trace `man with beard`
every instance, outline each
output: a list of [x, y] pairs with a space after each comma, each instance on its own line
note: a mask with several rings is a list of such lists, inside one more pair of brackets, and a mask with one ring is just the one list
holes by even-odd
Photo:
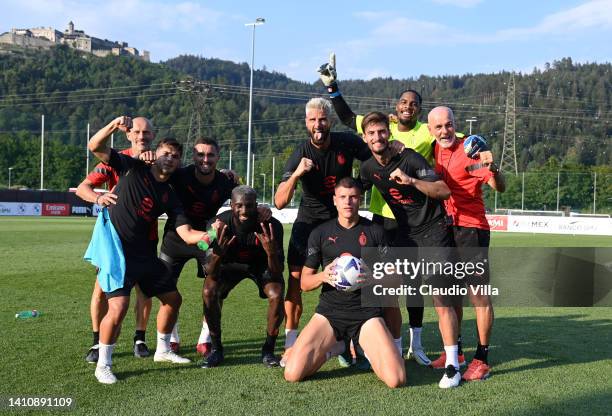
[[[464, 260], [474, 263], [480, 261], [487, 265], [485, 273], [480, 276], [472, 276], [464, 281], [468, 285], [488, 284], [488, 249], [490, 241], [489, 225], [485, 215], [485, 207], [482, 197], [482, 187], [485, 183], [498, 192], [505, 192], [505, 182], [503, 176], [488, 154], [483, 154], [476, 160], [469, 157], [464, 150], [464, 141], [456, 136], [454, 115], [449, 107], [436, 107], [428, 114], [429, 130], [436, 140], [436, 172], [445, 180], [451, 191], [451, 197], [445, 201], [446, 212], [452, 220], [454, 244], [460, 249], [467, 248], [470, 252], [467, 256], [463, 253]], [[462, 378], [466, 381], [481, 380], [488, 378], [490, 374], [488, 359], [489, 341], [494, 319], [493, 307], [490, 296], [476, 291], [468, 290], [470, 301], [475, 308], [478, 339], [476, 352]], [[432, 363], [432, 368], [444, 368], [446, 359], [444, 352], [439, 358]], [[460, 329], [463, 312], [462, 306], [458, 305], [455, 309], [458, 319], [458, 326]], [[477, 136], [472, 136], [476, 140], [484, 140]], [[471, 248], [483, 248], [479, 250], [469, 250]], [[486, 144], [480, 147], [486, 150]]]
[[298, 182], [302, 184], [302, 196], [296, 220], [293, 225], [288, 250], [289, 277], [285, 303], [286, 325], [285, 355], [280, 365], [283, 365], [288, 352], [297, 338], [299, 321], [302, 313], [302, 305], [300, 287], [300, 277], [305, 260], [310, 232], [319, 224], [337, 216], [337, 211], [333, 203], [334, 188], [338, 180], [351, 175], [354, 158], [364, 161], [371, 157], [369, 149], [361, 139], [353, 134], [332, 132], [331, 105], [328, 100], [321, 98], [312, 98], [306, 105], [305, 123], [310, 137], [295, 149], [288, 161], [274, 198], [276, 208], [281, 209], [288, 205], [292, 198]]
[[[171, 175], [180, 165], [182, 146], [175, 139], [162, 139], [155, 150], [155, 160], [151, 165], [118, 153], [107, 146], [108, 137], [106, 129], [102, 129], [92, 137], [88, 145], [89, 150], [103, 162], [115, 169], [120, 178], [116, 189], [117, 201], [107, 209], [112, 233], [120, 240], [120, 248], [114, 250], [113, 256], [126, 266], [120, 276], [112, 276], [117, 284], [106, 292], [109, 308], [100, 325], [99, 359], [96, 367], [95, 376], [101, 384], [114, 384], [117, 380], [111, 369], [113, 350], [124, 318], [128, 308], [131, 288], [138, 283], [147, 297], [157, 296], [161, 303], [157, 319], [157, 346], [153, 361], [183, 364], [191, 361], [174, 353], [170, 348], [170, 333], [176, 321], [182, 299], [167, 268], [157, 255], [157, 234], [151, 234], [151, 227], [163, 212], [177, 217], [175, 224], [177, 233], [189, 244], [196, 244], [200, 241], [211, 241], [207, 233], [193, 230], [183, 214], [181, 205], [168, 181]], [[113, 128], [128, 131], [132, 128], [132, 121], [129, 117], [121, 116], [112, 121]], [[95, 264], [104, 268], [105, 264]]]
[[209, 250], [206, 266], [206, 278], [203, 292], [206, 318], [209, 326], [212, 342], [212, 350], [204, 361], [203, 368], [211, 368], [220, 365], [225, 358], [221, 338], [221, 303], [233, 288], [244, 279], [250, 279], [258, 286], [260, 298], [268, 300], [267, 324], [266, 337], [261, 352], [262, 363], [267, 367], [275, 367], [279, 365], [279, 359], [273, 354], [280, 326], [284, 317], [283, 308], [283, 299], [284, 283], [282, 274], [284, 258], [283, 251], [283, 226], [277, 219], [271, 218], [265, 222], [258, 222], [257, 195], [254, 189], [248, 186], [243, 185], [233, 188], [230, 205], [231, 209], [220, 214], [213, 221], [220, 220], [221, 226], [218, 239]]
[[[414, 150], [426, 159], [429, 164], [433, 164], [433, 145], [435, 141], [429, 132], [426, 124], [418, 120], [421, 111], [422, 97], [416, 90], [408, 89], [401, 93], [395, 107], [396, 113], [396, 120], [390, 121], [389, 126], [391, 134], [390, 141], [399, 141], [406, 147]], [[344, 99], [338, 87], [335, 54], [331, 52], [329, 63], [322, 65], [319, 70], [321, 80], [326, 87], [335, 110], [341, 122], [361, 135], [364, 135], [361, 126], [364, 116], [354, 114]], [[424, 308], [419, 306], [409, 306], [408, 311], [410, 331], [410, 342], [406, 358], [414, 357], [415, 361], [421, 365], [430, 365], [431, 361], [426, 354], [422, 346], [421, 337], [423, 322]], [[392, 211], [385, 202], [377, 188], [372, 189], [369, 209], [373, 214], [373, 221], [378, 224], [383, 225], [390, 241], [394, 240], [397, 229], [397, 223]], [[390, 323], [390, 329], [397, 343], [401, 346], [401, 315], [398, 310], [385, 309], [386, 320]]]
[[[398, 231], [392, 245], [396, 247], [452, 247], [452, 237], [445, 221], [445, 212], [441, 201], [450, 198], [450, 190], [423, 157], [411, 149], [405, 149], [400, 155], [393, 155], [389, 148], [389, 138], [390, 134], [387, 116], [379, 112], [371, 112], [364, 117], [362, 124], [365, 140], [374, 157], [362, 164], [360, 173], [361, 179], [366, 187], [376, 186], [393, 211], [398, 224]], [[457, 314], [444, 297], [433, 296], [434, 305], [439, 317], [439, 325], [443, 340], [446, 354], [445, 373], [439, 384], [440, 388], [458, 387], [461, 378], [459, 371], [457, 339], [458, 335]], [[407, 304], [412, 301], [408, 295]]]
[[[116, 204], [116, 196], [114, 189], [118, 181], [118, 174], [112, 167], [100, 162], [89, 175], [78, 185], [76, 193], [81, 199], [105, 207]], [[145, 341], [145, 333], [151, 309], [151, 298], [147, 298], [141, 291], [137, 284], [136, 291], [137, 296], [134, 311], [136, 320], [133, 350], [135, 356], [141, 358], [149, 357], [150, 353]], [[90, 304], [90, 310], [93, 334], [93, 343], [86, 356], [85, 360], [90, 363], [97, 363], [99, 353], [99, 331], [100, 323], [108, 309], [108, 302], [96, 278]], [[132, 127], [126, 135], [131, 144], [130, 148], [119, 152], [135, 158], [150, 150], [151, 144], [155, 136], [152, 124], [149, 120], [143, 117], [132, 118]], [[106, 126], [99, 134], [109, 136], [119, 129], [114, 121]], [[101, 196], [93, 189], [101, 186], [107, 182], [109, 191]], [[152, 226], [152, 232], [157, 232], [157, 221]]]
[[[218, 144], [215, 140], [208, 138], [200, 138], [195, 141], [193, 148], [193, 164], [176, 170], [170, 180], [183, 206], [185, 214], [194, 228], [204, 230], [208, 221], [216, 215], [220, 207], [230, 198], [232, 190], [238, 185], [226, 175], [216, 169], [220, 156], [220, 149]], [[177, 281], [184, 266], [191, 259], [197, 259], [197, 277], [205, 278], [203, 267], [206, 262], [206, 253], [192, 245], [186, 244], [176, 231], [175, 227], [176, 217], [170, 216], [166, 224], [159, 258], [171, 266], [173, 278]], [[210, 338], [208, 326], [204, 318], [202, 325], [202, 329], [196, 348], [199, 353], [205, 356], [210, 352]], [[178, 352], [180, 342], [177, 323], [172, 332], [171, 343], [174, 352]], [[202, 296], [204, 301], [204, 285]]]

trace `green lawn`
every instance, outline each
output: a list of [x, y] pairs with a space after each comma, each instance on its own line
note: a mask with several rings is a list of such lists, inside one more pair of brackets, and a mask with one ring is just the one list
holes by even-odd
[[[372, 373], [341, 369], [333, 359], [312, 379], [298, 384], [285, 383], [281, 369], [266, 369], [259, 363], [260, 347], [264, 337], [266, 303], [258, 298], [255, 286], [250, 282], [241, 283], [225, 303], [223, 320], [226, 361], [222, 367], [205, 370], [194, 364], [182, 367], [152, 363], [152, 359], [140, 360], [132, 357], [131, 349], [134, 321], [131, 311], [126, 320], [114, 356], [114, 370], [121, 382], [111, 386], [100, 385], [93, 376], [93, 366], [84, 362], [83, 357], [90, 343], [89, 300], [94, 277], [94, 268], [82, 260], [94, 223], [93, 219], [20, 218], [0, 216], [0, 292], [2, 296], [0, 311], [2, 334], [0, 338], [2, 379], [0, 397], [31, 396], [71, 396], [77, 401], [73, 412], [80, 414], [284, 414], [500, 414], [529, 415], [552, 414], [610, 414], [612, 405], [612, 308], [497, 308], [491, 352], [493, 375], [487, 382], [463, 384], [460, 388], [444, 391], [436, 387], [441, 373], [407, 362], [408, 386], [390, 391]], [[184, 355], [196, 361], [195, 344], [199, 332], [201, 313], [201, 280], [195, 277], [195, 263], [189, 262], [178, 284], [184, 300], [180, 321]], [[495, 233], [491, 243], [496, 246], [612, 246], [612, 237], [525, 235]], [[440, 352], [441, 344], [433, 310], [427, 308], [423, 342], [433, 358]], [[463, 333], [466, 353], [470, 359], [475, 348], [474, 313], [466, 308]], [[42, 317], [28, 320], [14, 320], [15, 311], [35, 309], [42, 311]], [[317, 292], [304, 295], [305, 323], [316, 305]], [[154, 348], [155, 323], [150, 322], [147, 334], [150, 346]], [[24, 411], [6, 411], [15, 415]]]

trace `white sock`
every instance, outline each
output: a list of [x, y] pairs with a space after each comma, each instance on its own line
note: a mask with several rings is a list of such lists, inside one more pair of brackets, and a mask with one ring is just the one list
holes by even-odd
[[402, 356], [402, 338], [401, 336], [398, 338], [393, 340], [394, 343], [399, 353], [400, 357]]
[[176, 343], [180, 343], [180, 338], [178, 332], [178, 327], [179, 325], [177, 321], [173, 328], [171, 333], [170, 342]]
[[202, 329], [198, 340], [198, 344], [210, 343], [211, 341], [210, 333], [208, 325], [206, 321], [202, 321]]
[[410, 327], [410, 347], [412, 350], [423, 349], [422, 345], [421, 344], [421, 335], [422, 327]]
[[112, 355], [115, 345], [116, 344], [109, 344], [99, 343], [99, 356], [97, 364], [98, 367], [107, 366], [112, 366]]
[[296, 329], [285, 329], [285, 349], [290, 348], [292, 347], [296, 340], [298, 336], [299, 331]]
[[165, 353], [169, 351], [170, 351], [170, 342], [171, 334], [166, 334], [160, 333], [158, 330], [157, 335], [157, 340], [156, 353]]
[[444, 346], [444, 351], [445, 349], [446, 354], [445, 369], [449, 365], [453, 365], [458, 371], [459, 369], [458, 356], [458, 345], [456, 344], [454, 345], [448, 346]]

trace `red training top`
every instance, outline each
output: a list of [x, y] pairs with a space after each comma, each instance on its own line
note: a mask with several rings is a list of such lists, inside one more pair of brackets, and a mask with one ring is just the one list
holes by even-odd
[[[88, 174], [87, 179], [92, 183], [93, 187], [100, 187], [106, 183], [108, 183], [108, 188], [110, 192], [117, 184], [119, 179], [116, 171], [110, 166], [104, 163], [100, 162], [95, 167], [93, 171]], [[120, 153], [128, 156], [132, 156], [132, 149], [128, 148], [120, 152]]]
[[449, 148], [445, 149], [436, 144], [435, 149], [435, 170], [448, 186], [451, 192], [450, 198], [444, 202], [447, 214], [453, 217], [453, 225], [488, 230], [490, 229], [486, 216], [481, 187], [490, 180], [493, 174], [486, 166], [481, 165], [479, 159], [471, 159], [465, 154], [462, 139], [457, 138], [455, 143]]

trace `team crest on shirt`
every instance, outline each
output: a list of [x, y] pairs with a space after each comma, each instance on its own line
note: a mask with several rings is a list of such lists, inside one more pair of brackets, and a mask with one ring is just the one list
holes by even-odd
[[363, 231], [362, 231], [359, 236], [359, 239], [358, 239], [360, 246], [365, 247], [367, 243], [367, 237]]
[[323, 189], [320, 193], [323, 195], [333, 193], [336, 183], [336, 176], [334, 175], [329, 175], [331, 176], [326, 176], [323, 180]]
[[337, 160], [338, 164], [343, 165], [346, 163], [346, 159], [343, 153], [338, 153], [337, 156]]

